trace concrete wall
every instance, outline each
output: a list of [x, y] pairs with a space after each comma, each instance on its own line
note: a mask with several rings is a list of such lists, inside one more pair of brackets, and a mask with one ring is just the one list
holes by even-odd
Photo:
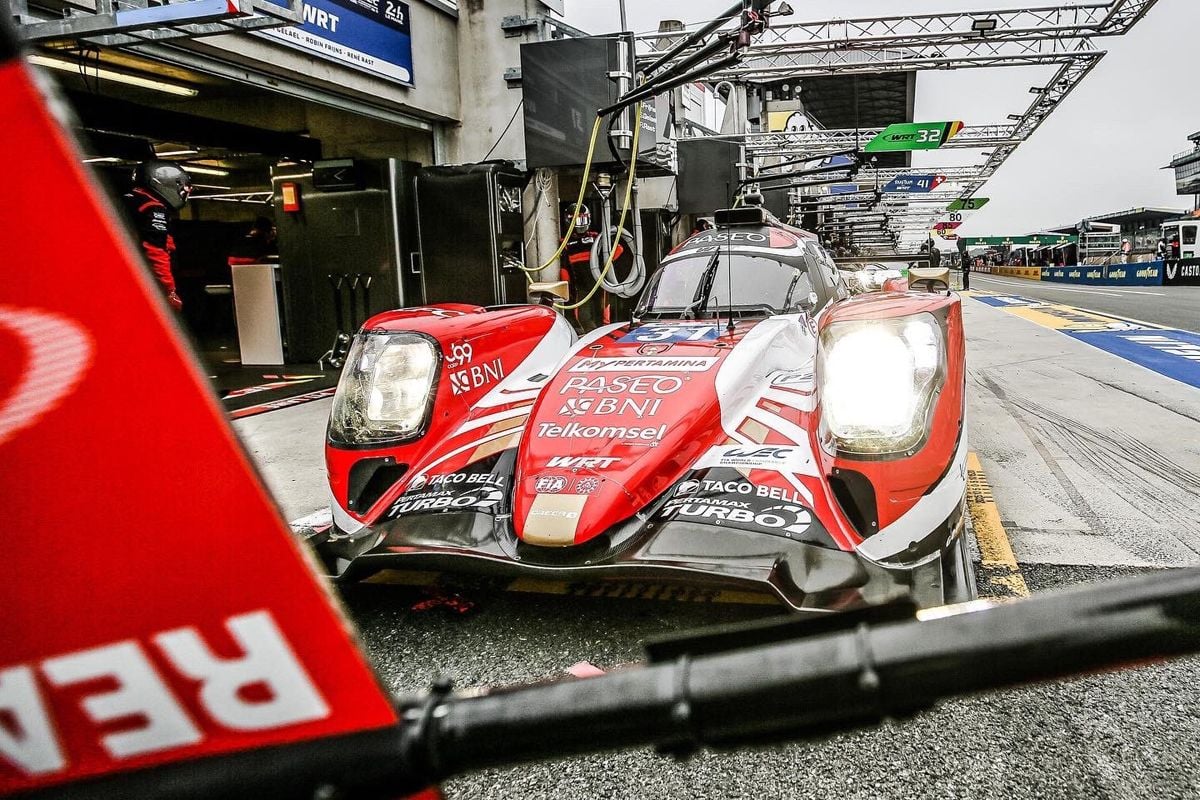
[[[532, 17], [539, 11], [545, 11], [537, 0], [461, 0], [458, 32], [460, 115], [461, 125], [449, 131], [449, 160], [461, 163], [480, 161], [493, 146], [510, 120], [521, 99], [520, 84], [510, 86], [503, 78], [505, 70], [520, 65], [519, 47], [522, 42], [536, 40], [537, 33], [505, 38], [500, 21], [506, 16]], [[504, 139], [495, 149], [490, 158], [524, 159], [523, 122], [519, 113]]]

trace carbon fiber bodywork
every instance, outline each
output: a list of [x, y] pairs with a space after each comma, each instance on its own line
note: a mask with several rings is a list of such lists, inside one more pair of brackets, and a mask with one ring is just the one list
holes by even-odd
[[529, 546], [514, 535], [509, 517], [470, 512], [406, 516], [363, 529], [350, 537], [333, 528], [311, 539], [327, 573], [340, 582], [359, 580], [385, 569], [444, 571], [498, 577], [528, 577], [567, 582], [592, 582], [600, 580], [666, 581], [771, 593], [794, 611], [830, 612], [881, 604], [906, 596], [921, 606], [933, 606], [968, 598], [970, 590], [969, 567], [961, 542], [964, 517], [960, 509], [935, 535], [949, 544], [936, 554], [913, 567], [885, 567], [853, 553], [790, 540], [780, 536], [719, 526], [683, 522], [645, 523], [636, 519], [582, 547], [562, 550]]

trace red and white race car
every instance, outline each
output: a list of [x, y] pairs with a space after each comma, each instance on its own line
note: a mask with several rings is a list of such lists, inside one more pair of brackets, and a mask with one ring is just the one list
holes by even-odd
[[824, 611], [851, 608], [909, 596], [924, 607], [967, 598], [974, 592], [963, 538], [966, 461], [963, 334], [959, 298], [948, 291], [880, 293], [849, 298], [835, 267], [811, 235], [780, 223], [758, 208], [718, 215], [718, 225], [683, 242], [651, 277], [631, 323], [612, 324], [578, 338], [563, 316], [544, 306], [413, 308], [378, 315], [362, 326], [347, 360], [331, 413], [326, 450], [335, 526], [312, 540], [330, 575], [351, 580], [387, 568], [534, 576], [573, 582], [605, 579], [675, 581], [771, 591], [795, 610]]

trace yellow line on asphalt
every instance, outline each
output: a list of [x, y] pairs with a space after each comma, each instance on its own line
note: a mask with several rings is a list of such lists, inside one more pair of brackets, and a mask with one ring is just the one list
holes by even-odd
[[1017, 597], [1027, 597], [1030, 593], [1023, 575], [1018, 565], [1008, 537], [1003, 525], [989, 484], [976, 453], [970, 451], [967, 462], [967, 497], [968, 507], [981, 554], [981, 567], [990, 584], [999, 590], [1002, 596]]

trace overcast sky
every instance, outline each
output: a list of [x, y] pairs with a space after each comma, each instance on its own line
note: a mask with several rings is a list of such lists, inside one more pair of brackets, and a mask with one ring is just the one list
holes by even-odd
[[[969, 235], [1017, 234], [1073, 223], [1087, 216], [1145, 206], [1191, 209], [1193, 198], [1176, 196], [1172, 171], [1161, 169], [1174, 154], [1190, 147], [1186, 136], [1200, 129], [1200, 95], [1195, 68], [1200, 20], [1199, 0], [1161, 0], [1127, 36], [1094, 39], [1095, 45], [1109, 54], [1027, 142], [1020, 146], [979, 194], [993, 198], [990, 205], [963, 224], [962, 232]], [[918, 73], [916, 118], [928, 121], [962, 119], [967, 125], [1005, 122], [1008, 114], [1023, 112], [1033, 99], [1028, 88], [1045, 83], [1056, 67], [1012, 67]], [[1018, 3], [1006, 0], [790, 0], [797, 20], [891, 16], [901, 9], [916, 14], [951, 9], [998, 9], [1053, 5], [1057, 0]], [[639, 32], [656, 29], [660, 19], [679, 19], [687, 23], [703, 21], [732, 4], [728, 0], [626, 0], [630, 27]], [[566, 22], [595, 34], [619, 29], [618, 0], [566, 0]], [[915, 167], [981, 163], [978, 150], [955, 150], [915, 154]]]

